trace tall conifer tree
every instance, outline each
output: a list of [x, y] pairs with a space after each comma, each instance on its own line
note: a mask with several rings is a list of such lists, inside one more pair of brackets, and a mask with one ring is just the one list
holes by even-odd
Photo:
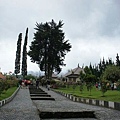
[[22, 33], [20, 33], [18, 37], [17, 46], [16, 56], [15, 63], [15, 68], [14, 72], [17, 76], [18, 73], [20, 73], [20, 66], [21, 52], [21, 47], [22, 37]]
[[53, 20], [50, 22], [42, 23], [38, 24], [37, 22], [35, 30], [37, 31], [34, 34], [34, 39], [31, 43], [30, 50], [28, 53], [28, 54], [31, 58], [32, 63], [33, 62], [36, 62], [39, 66], [40, 70], [45, 72], [46, 79], [50, 79], [50, 81], [52, 77], [52, 73], [55, 72], [60, 73], [62, 69], [61, 66], [65, 66], [64, 61], [66, 53], [70, 51], [71, 47], [70, 43], [69, 42], [68, 44], [69, 40], [65, 40], [65, 34], [62, 29], [63, 25], [62, 21], [58, 21], [60, 22], [58, 24], [53, 21], [55, 20]]
[[28, 33], [28, 29], [27, 27], [26, 32], [24, 43], [23, 48], [22, 61], [22, 71], [23, 79], [27, 74], [27, 47]]
[[116, 61], [116, 65], [120, 67], [120, 62], [118, 53], [117, 52]]

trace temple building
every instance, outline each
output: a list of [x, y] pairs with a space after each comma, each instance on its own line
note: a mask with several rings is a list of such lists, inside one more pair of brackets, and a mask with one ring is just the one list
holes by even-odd
[[79, 65], [78, 63], [78, 67], [71, 70], [63, 76], [65, 77], [67, 82], [75, 82], [80, 81], [80, 72], [82, 71], [84, 74], [84, 71]]

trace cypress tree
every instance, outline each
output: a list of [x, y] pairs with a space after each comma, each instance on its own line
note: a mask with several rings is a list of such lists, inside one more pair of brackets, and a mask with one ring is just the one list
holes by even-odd
[[22, 61], [22, 71], [23, 79], [27, 74], [27, 47], [28, 33], [28, 29], [27, 27], [26, 32], [24, 43], [23, 48]]
[[103, 72], [104, 71], [106, 67], [105, 61], [103, 56], [102, 67]]
[[16, 77], [19, 72], [20, 74], [20, 65], [21, 51], [21, 47], [22, 37], [22, 33], [20, 33], [18, 37], [17, 46], [16, 56], [15, 63], [15, 68], [14, 72], [16, 75]]
[[110, 57], [108, 61], [109, 65], [113, 65], [112, 59]]
[[101, 59], [99, 65], [98, 63], [99, 69], [99, 74], [101, 75], [103, 70], [102, 69], [102, 64]]
[[93, 69], [91, 64], [90, 62], [89, 68], [91, 71], [93, 75]]
[[120, 67], [120, 62], [118, 53], [117, 52], [116, 61], [116, 65]]

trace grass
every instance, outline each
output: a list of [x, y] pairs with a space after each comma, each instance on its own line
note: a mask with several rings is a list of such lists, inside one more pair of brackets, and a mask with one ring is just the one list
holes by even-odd
[[3, 91], [3, 92], [0, 97], [0, 100], [2, 100], [9, 97], [14, 93], [17, 88], [18, 87], [12, 87], [7, 90], [8, 91]]
[[65, 93], [71, 94], [75, 96], [85, 98], [94, 99], [107, 101], [120, 102], [120, 91], [115, 90], [111, 91], [113, 90], [109, 90], [104, 94], [104, 98], [102, 95], [102, 92], [94, 87], [92, 88], [91, 93], [91, 95], [89, 91], [88, 92], [85, 86], [84, 87], [82, 94], [80, 90], [79, 91], [79, 86], [76, 87], [74, 91], [71, 85], [69, 88], [59, 88], [55, 90], [57, 91], [61, 91]]

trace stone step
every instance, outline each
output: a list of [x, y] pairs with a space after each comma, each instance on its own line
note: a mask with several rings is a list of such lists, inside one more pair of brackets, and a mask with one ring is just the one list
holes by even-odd
[[33, 100], [56, 100], [54, 98], [50, 97], [45, 97], [35, 96], [30, 98]]
[[33, 92], [31, 91], [36, 92], [45, 92], [43, 90], [35, 89], [29, 89], [30, 92]]
[[30, 92], [30, 94], [48, 94], [45, 92]]
[[52, 119], [52, 118], [56, 119], [54, 118], [59, 119], [72, 118], [96, 118], [94, 112], [95, 111], [87, 111], [73, 112], [74, 111], [68, 112], [43, 112], [43, 111], [39, 113], [40, 118], [43, 119]]
[[30, 96], [42, 96], [51, 97], [51, 95], [45, 94], [30, 94]]
[[35, 90], [37, 91], [31, 91], [30, 89], [30, 93], [33, 92], [37, 93], [42, 92], [46, 92], [44, 91], [39, 91]]
[[44, 91], [40, 88], [37, 89], [35, 86], [30, 86], [29, 89], [31, 91], [42, 91], [42, 92]]

